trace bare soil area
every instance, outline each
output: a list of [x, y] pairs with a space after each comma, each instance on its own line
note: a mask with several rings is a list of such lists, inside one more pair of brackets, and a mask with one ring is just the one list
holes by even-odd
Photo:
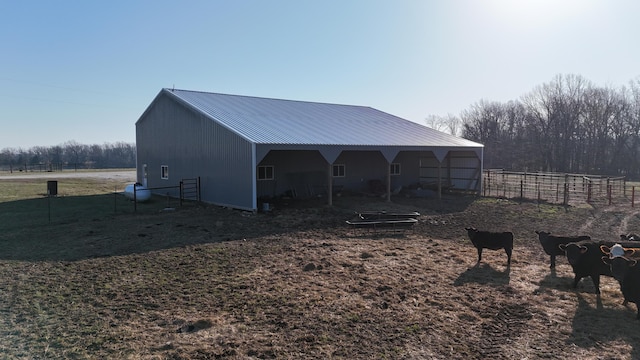
[[[619, 285], [612, 278], [602, 277], [602, 296], [596, 297], [591, 279], [584, 279], [575, 290], [571, 286], [573, 275], [565, 259], [560, 258], [556, 271], [549, 270], [549, 260], [539, 245], [535, 229], [561, 234], [589, 234], [595, 239], [616, 239], [619, 234], [640, 229], [640, 216], [629, 204], [559, 206], [468, 196], [447, 196], [441, 200], [397, 197], [390, 203], [375, 197], [339, 197], [332, 208], [322, 202], [285, 200], [273, 204], [272, 212], [255, 214], [212, 206], [184, 206], [174, 210], [56, 224], [45, 229], [24, 229], [20, 234], [0, 241], [13, 244], [0, 257], [0, 353], [6, 358], [254, 359], [640, 359], [640, 322], [635, 319], [635, 305], [623, 306]], [[407, 231], [387, 231], [349, 228], [344, 222], [362, 210], [420, 211], [419, 222]], [[463, 228], [470, 226], [488, 230], [514, 231], [516, 243], [511, 267], [507, 267], [505, 252], [485, 250], [481, 264]]]

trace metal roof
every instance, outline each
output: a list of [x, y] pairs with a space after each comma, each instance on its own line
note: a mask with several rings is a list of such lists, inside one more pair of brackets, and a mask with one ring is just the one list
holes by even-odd
[[380, 146], [422, 146], [467, 147], [480, 148], [484, 145], [445, 133], [427, 127], [369, 107], [276, 99], [202, 92], [173, 89], [162, 89], [234, 132], [257, 144], [333, 145]]

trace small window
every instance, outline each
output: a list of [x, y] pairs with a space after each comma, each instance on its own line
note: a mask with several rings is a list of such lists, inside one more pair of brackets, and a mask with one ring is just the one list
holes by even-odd
[[258, 170], [257, 179], [260, 180], [273, 180], [274, 178], [274, 166], [258, 166]]
[[166, 165], [162, 165], [161, 168], [161, 179], [168, 179], [169, 175], [168, 174], [168, 166]]
[[345, 165], [343, 164], [336, 164], [338, 165], [333, 165], [333, 177], [345, 177]]
[[401, 173], [401, 168], [400, 163], [393, 163], [391, 164], [390, 165], [390, 175], [400, 175]]

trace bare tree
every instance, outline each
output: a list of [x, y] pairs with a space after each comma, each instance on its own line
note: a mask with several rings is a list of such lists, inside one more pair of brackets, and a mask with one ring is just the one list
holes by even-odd
[[450, 134], [455, 136], [459, 136], [461, 131], [461, 120], [454, 115], [449, 113], [445, 116], [429, 115], [425, 120], [426, 125], [431, 128], [439, 131], [446, 132]]
[[463, 126], [462, 137], [479, 142], [485, 145], [484, 155], [485, 161], [485, 168], [498, 167], [508, 162], [504, 155], [509, 152], [509, 136], [505, 136], [509, 131], [509, 123], [506, 117], [505, 107], [501, 103], [482, 100], [475, 104], [468, 110], [462, 112], [461, 117]]
[[74, 166], [74, 170], [77, 171], [80, 158], [80, 154], [82, 153], [86, 146], [79, 144], [75, 140], [71, 140], [64, 144], [64, 149], [68, 159], [72, 159]]
[[531, 135], [535, 136], [539, 144], [539, 151], [543, 160], [542, 169], [552, 171], [568, 171], [576, 161], [575, 146], [579, 136], [580, 117], [582, 110], [582, 100], [585, 88], [589, 83], [580, 76], [572, 75], [563, 76], [557, 75], [552, 82], [537, 87], [530, 93], [523, 96], [521, 100], [530, 115], [527, 123]]
[[65, 164], [73, 163], [73, 166], [76, 171], [81, 164], [84, 168], [110, 168], [119, 167], [124, 168], [135, 167], [136, 155], [136, 148], [134, 144], [130, 144], [123, 142], [119, 142], [115, 144], [93, 145], [82, 145], [72, 140], [60, 145], [47, 147], [43, 146], [37, 146], [27, 149], [2, 149], [0, 152], [0, 166], [8, 166], [11, 172], [15, 164], [19, 164], [26, 170], [62, 170]]

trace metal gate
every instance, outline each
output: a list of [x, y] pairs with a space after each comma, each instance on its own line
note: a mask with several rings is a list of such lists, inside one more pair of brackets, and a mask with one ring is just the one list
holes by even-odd
[[195, 178], [191, 178], [183, 179], [180, 182], [180, 205], [182, 205], [185, 200], [190, 200], [194, 201], [199, 202], [201, 201], [200, 188], [200, 177]]

